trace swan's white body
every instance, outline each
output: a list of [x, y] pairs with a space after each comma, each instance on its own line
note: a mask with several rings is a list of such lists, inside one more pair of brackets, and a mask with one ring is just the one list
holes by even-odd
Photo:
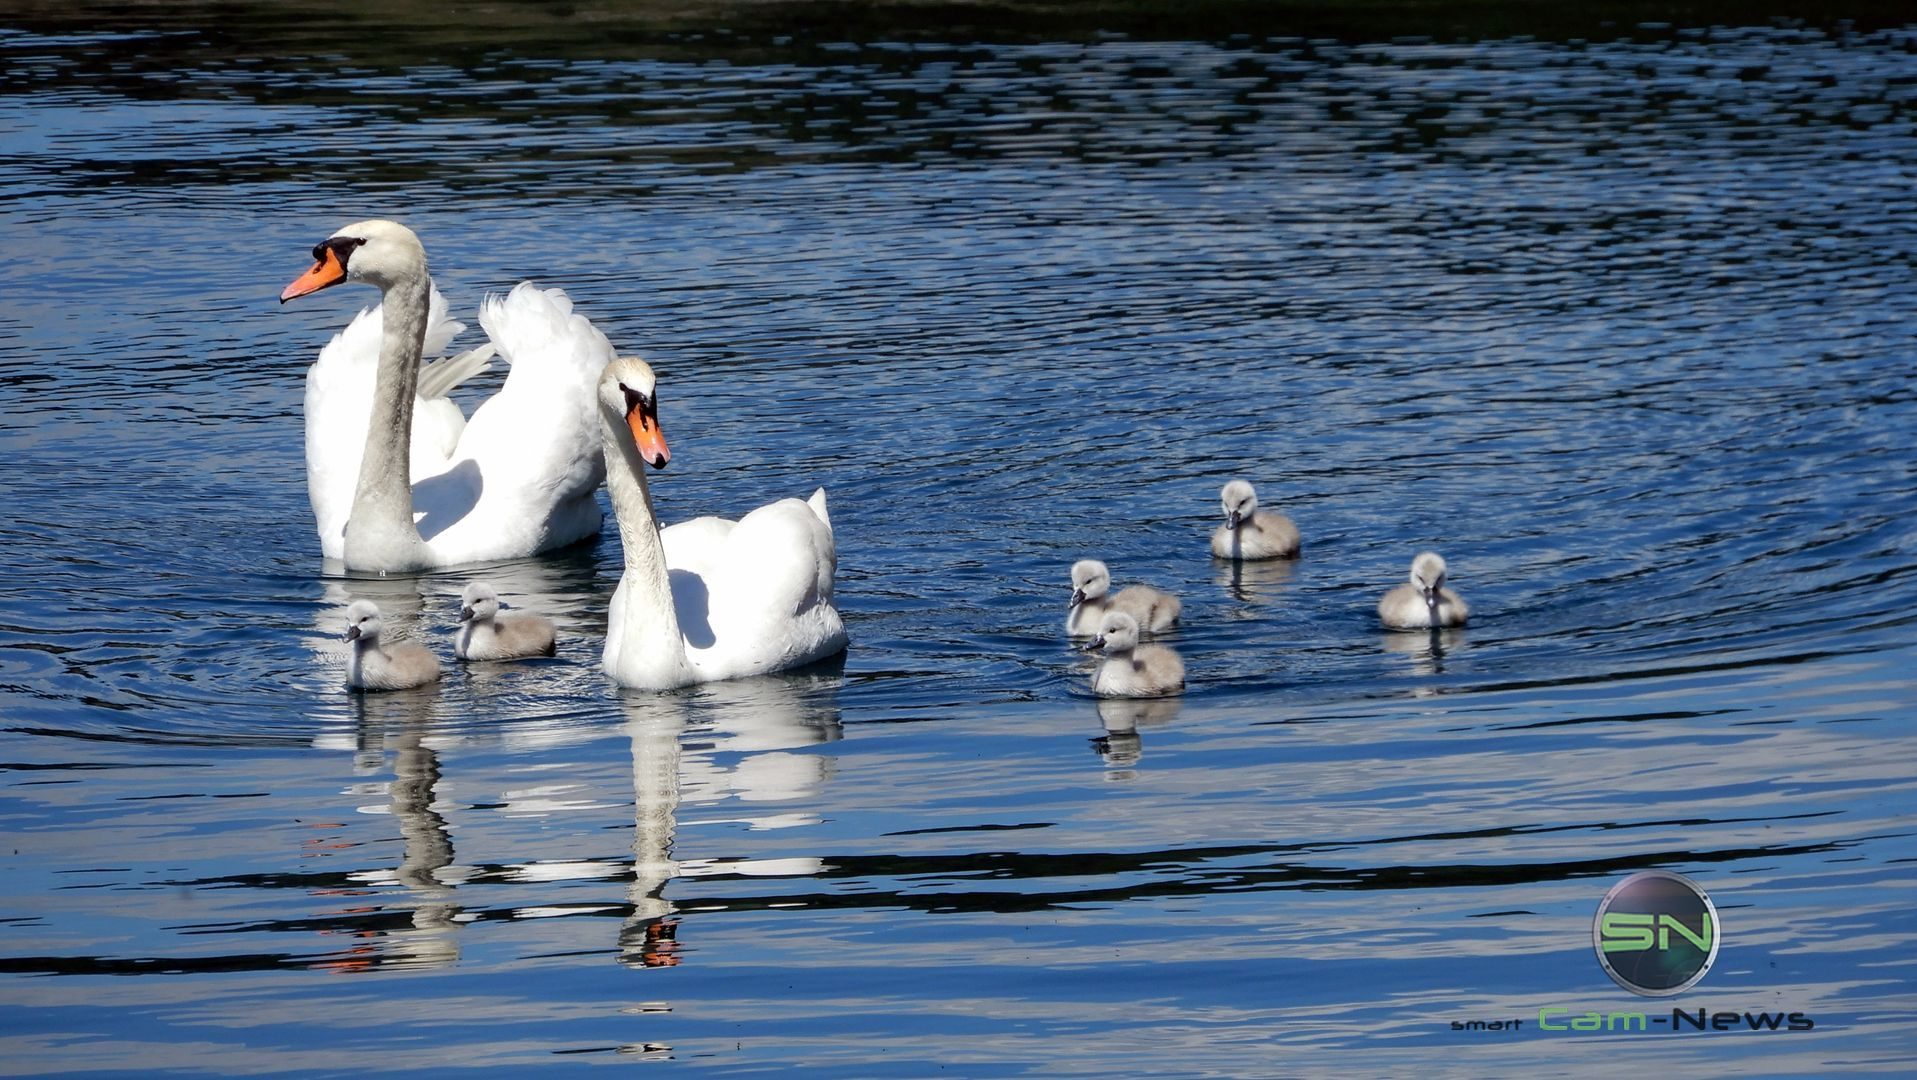
[[757, 508], [736, 522], [708, 516], [660, 530], [654, 517], [641, 452], [631, 431], [639, 399], [650, 411], [656, 382], [642, 361], [624, 357], [607, 367], [599, 390], [608, 484], [624, 547], [625, 569], [610, 605], [603, 666], [621, 685], [658, 690], [800, 667], [844, 650], [848, 637], [832, 601], [837, 549], [822, 488], [805, 501], [788, 498]]
[[[446, 304], [427, 278], [424, 252], [410, 232], [390, 222], [367, 222], [345, 228], [334, 238], [372, 236], [346, 256], [342, 280], [367, 280], [386, 292], [381, 304], [363, 311], [324, 348], [308, 373], [305, 406], [309, 494], [324, 555], [355, 569], [408, 570], [519, 558], [595, 535], [602, 522], [593, 494], [604, 475], [593, 411], [594, 384], [613, 352], [607, 339], [573, 308], [564, 291], [520, 283], [505, 298], [487, 297], [479, 315], [491, 343], [470, 353], [422, 367], [421, 357], [439, 356], [464, 325], [447, 317]], [[511, 366], [503, 387], [466, 418], [445, 393], [481, 369], [494, 352]], [[357, 516], [363, 519], [349, 540], [347, 523]], [[381, 446], [369, 463], [366, 450]]]

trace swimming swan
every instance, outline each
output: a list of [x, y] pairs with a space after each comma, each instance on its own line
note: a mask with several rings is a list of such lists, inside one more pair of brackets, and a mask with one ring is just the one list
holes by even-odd
[[1138, 643], [1138, 622], [1124, 611], [1107, 612], [1100, 625], [1099, 635], [1089, 648], [1105, 650], [1106, 658], [1093, 675], [1092, 692], [1098, 696], [1135, 698], [1168, 696], [1182, 693], [1184, 688], [1184, 665], [1175, 651], [1163, 646]]
[[436, 655], [415, 642], [397, 642], [388, 647], [381, 644], [381, 623], [379, 607], [371, 601], [359, 600], [350, 604], [346, 612], [347, 626], [343, 639], [352, 644], [345, 684], [351, 688], [367, 690], [393, 690], [411, 688], [435, 682], [440, 678], [440, 665]]
[[1426, 551], [1416, 556], [1411, 565], [1409, 582], [1394, 587], [1379, 601], [1378, 614], [1387, 627], [1406, 629], [1463, 626], [1468, 616], [1469, 607], [1458, 594], [1445, 586], [1447, 568], [1444, 559], [1436, 553]]
[[1067, 635], [1089, 637], [1099, 633], [1103, 615], [1108, 611], [1122, 611], [1131, 615], [1144, 632], [1157, 634], [1178, 621], [1182, 605], [1178, 598], [1155, 588], [1143, 585], [1129, 586], [1108, 597], [1111, 581], [1108, 567], [1100, 560], [1080, 560], [1071, 567], [1072, 592], [1066, 623]]
[[737, 522], [707, 516], [659, 530], [643, 470], [665, 467], [671, 457], [659, 426], [656, 375], [642, 359], [620, 357], [607, 366], [597, 388], [610, 494], [624, 549], [625, 569], [611, 602], [604, 654], [604, 668], [617, 683], [632, 687], [663, 689], [790, 669], [830, 656], [846, 648], [847, 635], [832, 601], [837, 552], [823, 488], [806, 501], [788, 498], [755, 509]]
[[1294, 524], [1282, 513], [1259, 508], [1255, 488], [1244, 480], [1232, 480], [1221, 488], [1221, 501], [1227, 522], [1212, 534], [1211, 550], [1214, 557], [1235, 560], [1260, 560], [1297, 557], [1301, 544], [1300, 535]]
[[[426, 254], [414, 232], [394, 222], [374, 220], [348, 225], [314, 248], [315, 265], [281, 292], [282, 303], [348, 280], [372, 284], [384, 293], [380, 307], [362, 313], [324, 349], [308, 374], [306, 405], [309, 491], [324, 555], [357, 570], [400, 571], [517, 558], [576, 542], [599, 531], [600, 516], [594, 496], [604, 468], [593, 421], [594, 382], [613, 354], [609, 343], [573, 306], [563, 291], [521, 283], [504, 298], [489, 297], [479, 312], [489, 345], [421, 369], [422, 354], [441, 351], [462, 325], [449, 320], [428, 276]], [[445, 393], [481, 369], [495, 352], [512, 366], [502, 388], [465, 419]]]
[[538, 615], [527, 613], [500, 614], [501, 604], [494, 589], [485, 582], [472, 582], [464, 588], [459, 616], [460, 625], [455, 642], [455, 653], [461, 660], [476, 661], [506, 660], [556, 655], [556, 635], [553, 621]]

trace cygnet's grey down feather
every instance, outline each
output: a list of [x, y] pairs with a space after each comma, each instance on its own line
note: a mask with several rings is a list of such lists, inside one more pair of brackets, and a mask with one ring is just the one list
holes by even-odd
[[1378, 611], [1382, 622], [1388, 627], [1404, 629], [1463, 626], [1468, 618], [1469, 607], [1458, 594], [1445, 586], [1447, 568], [1444, 559], [1433, 551], [1417, 555], [1411, 566], [1410, 580], [1391, 589], [1380, 601]]
[[1166, 630], [1178, 621], [1182, 605], [1177, 597], [1147, 585], [1130, 585], [1115, 594], [1109, 594], [1111, 582], [1109, 571], [1103, 561], [1087, 559], [1076, 562], [1070, 571], [1073, 589], [1065, 628], [1069, 636], [1088, 637], [1098, 634], [1104, 615], [1110, 611], [1123, 611], [1132, 616], [1144, 634], [1154, 634]]
[[1214, 557], [1240, 561], [1292, 558], [1300, 554], [1301, 540], [1297, 528], [1284, 514], [1268, 509], [1259, 509], [1255, 488], [1244, 480], [1232, 480], [1221, 488], [1221, 501], [1227, 521], [1214, 532], [1211, 539], [1211, 550]]
[[350, 688], [366, 690], [395, 690], [415, 687], [438, 681], [441, 673], [439, 661], [433, 653], [417, 643], [402, 641], [384, 645], [381, 640], [381, 619], [378, 607], [370, 601], [358, 600], [347, 608], [347, 628], [343, 638], [353, 646], [348, 663], [346, 683]]
[[1181, 694], [1184, 689], [1184, 665], [1176, 652], [1164, 646], [1138, 643], [1138, 624], [1130, 614], [1114, 611], [1106, 614], [1092, 648], [1104, 650], [1106, 658], [1095, 672], [1092, 683], [1092, 692], [1102, 697], [1146, 698]]
[[459, 616], [460, 624], [455, 643], [456, 653], [460, 659], [470, 661], [495, 661], [554, 655], [556, 650], [556, 631], [551, 620], [538, 615], [526, 613], [501, 614], [502, 605], [492, 587], [484, 582], [473, 582], [464, 589]]

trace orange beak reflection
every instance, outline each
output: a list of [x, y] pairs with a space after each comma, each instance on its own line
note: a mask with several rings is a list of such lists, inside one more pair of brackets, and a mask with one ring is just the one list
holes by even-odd
[[642, 458], [656, 469], [664, 469], [670, 460], [670, 453], [657, 419], [650, 402], [642, 400], [636, 403], [626, 412], [626, 421]]
[[322, 255], [313, 267], [289, 284], [280, 294], [280, 302], [284, 303], [291, 299], [315, 292], [345, 280], [346, 272], [335, 250], [330, 247], [322, 248]]

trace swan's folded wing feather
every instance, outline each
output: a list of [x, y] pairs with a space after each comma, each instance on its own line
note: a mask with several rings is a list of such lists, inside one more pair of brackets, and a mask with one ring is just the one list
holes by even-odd
[[705, 578], [717, 575], [725, 564], [727, 541], [737, 522], [712, 516], [705, 516], [681, 522], [663, 529], [660, 533], [667, 566], [671, 569], [688, 571]]
[[597, 414], [596, 382], [614, 353], [608, 340], [584, 316], [574, 314], [572, 302], [561, 289], [541, 289], [523, 281], [504, 297], [489, 296], [482, 306], [479, 320], [510, 369], [501, 390], [475, 410], [455, 456], [478, 461], [489, 485], [507, 485], [525, 498], [538, 494], [553, 504], [588, 496], [603, 481], [604, 467]]
[[753, 627], [783, 624], [831, 601], [836, 554], [831, 531], [804, 501], [784, 499], [751, 511], [729, 532], [723, 553], [725, 572], [715, 576], [714, 623], [722, 635], [732, 631], [757, 634], [763, 632]]

